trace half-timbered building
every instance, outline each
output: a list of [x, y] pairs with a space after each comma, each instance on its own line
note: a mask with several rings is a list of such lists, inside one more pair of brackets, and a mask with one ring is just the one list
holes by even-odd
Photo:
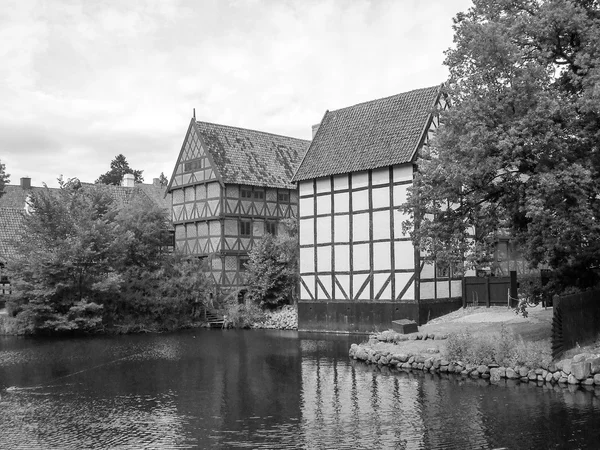
[[276, 234], [283, 231], [281, 219], [297, 217], [298, 195], [292, 177], [310, 142], [304, 140], [257, 131], [197, 121], [193, 118], [190, 123], [167, 190], [172, 194], [172, 219], [175, 229], [175, 244], [177, 249], [188, 255], [205, 258], [216, 281], [220, 287], [229, 290], [245, 286], [244, 273], [249, 251], [257, 240], [267, 233]]
[[377, 328], [389, 329], [392, 320], [406, 318], [422, 322], [460, 306], [461, 288], [461, 275], [448, 269], [424, 264], [419, 253], [402, 229], [402, 222], [408, 218], [397, 208], [406, 201], [407, 189], [412, 183], [419, 152], [428, 142], [438, 123], [436, 111], [447, 106], [438, 85], [392, 96], [325, 113], [307, 153], [294, 177], [299, 186], [299, 229], [301, 282], [299, 308], [299, 328], [353, 331], [370, 331]]

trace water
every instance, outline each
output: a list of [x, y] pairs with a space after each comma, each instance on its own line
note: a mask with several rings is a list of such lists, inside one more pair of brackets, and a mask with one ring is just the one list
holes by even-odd
[[0, 449], [165, 448], [226, 448], [387, 449], [598, 448], [600, 440], [600, 389], [542, 388], [517, 382], [499, 386], [480, 380], [467, 380], [452, 376], [384, 371], [348, 359], [348, 346], [359, 338], [275, 331], [192, 330], [168, 335], [148, 335], [49, 340], [0, 337]]

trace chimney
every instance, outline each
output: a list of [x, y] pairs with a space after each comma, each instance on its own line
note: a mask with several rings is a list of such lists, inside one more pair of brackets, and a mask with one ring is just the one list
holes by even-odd
[[124, 174], [123, 176], [123, 180], [121, 184], [122, 186], [127, 187], [133, 187], [135, 186], [134, 175], [129, 173], [130, 174]]
[[155, 186], [161, 187], [159, 186], [161, 186], [160, 179], [158, 178], [153, 178], [153, 183], [151, 183]]
[[31, 187], [31, 178], [27, 177], [24, 177], [20, 178], [20, 184], [23, 189], [30, 189]]
[[319, 124], [312, 125], [312, 138], [314, 139], [315, 136], [320, 126], [320, 122]]

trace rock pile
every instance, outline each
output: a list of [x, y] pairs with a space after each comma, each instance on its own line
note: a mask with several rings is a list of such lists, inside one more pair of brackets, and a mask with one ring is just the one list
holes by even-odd
[[275, 311], [265, 313], [265, 318], [261, 321], [253, 324], [252, 328], [263, 329], [297, 330], [298, 324], [297, 309], [291, 305], [287, 305]]
[[367, 344], [352, 344], [349, 353], [351, 358], [369, 363], [397, 369], [414, 370], [419, 370], [436, 373], [453, 373], [468, 377], [488, 379], [495, 381], [502, 379], [512, 379], [524, 382], [557, 383], [575, 385], [600, 385], [600, 354], [579, 354], [572, 358], [550, 363], [546, 367], [532, 368], [523, 366], [503, 367], [494, 364], [482, 365], [475, 365], [465, 364], [460, 361], [449, 361], [438, 355], [431, 355], [432, 352], [438, 352], [437, 349], [428, 349], [426, 355], [375, 350]]
[[441, 340], [449, 338], [446, 334], [438, 333], [439, 334], [429, 333], [422, 333], [400, 334], [392, 330], [388, 330], [377, 334], [372, 335], [368, 338], [372, 341], [374, 340], [382, 342], [396, 343], [409, 340]]

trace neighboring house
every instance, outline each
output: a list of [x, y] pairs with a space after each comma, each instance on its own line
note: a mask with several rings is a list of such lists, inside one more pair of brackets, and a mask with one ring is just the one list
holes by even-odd
[[300, 329], [355, 331], [368, 331], [391, 328], [391, 320], [406, 318], [422, 323], [429, 319], [461, 306], [461, 274], [423, 263], [421, 256], [402, 229], [402, 222], [408, 218], [397, 209], [405, 201], [408, 187], [412, 184], [419, 152], [427, 143], [439, 122], [435, 110], [447, 107], [438, 85], [392, 96], [325, 113], [307, 153], [294, 177], [299, 187], [299, 225], [301, 292], [298, 308]]
[[296, 188], [291, 179], [310, 142], [304, 140], [257, 131], [197, 121], [193, 118], [189, 125], [167, 190], [172, 196], [172, 219], [175, 230], [175, 247], [185, 254], [208, 260], [210, 270], [219, 286], [226, 290], [238, 289], [244, 286], [244, 273], [249, 251], [258, 239], [267, 233], [276, 234], [282, 230], [280, 220], [297, 217], [298, 197]]

